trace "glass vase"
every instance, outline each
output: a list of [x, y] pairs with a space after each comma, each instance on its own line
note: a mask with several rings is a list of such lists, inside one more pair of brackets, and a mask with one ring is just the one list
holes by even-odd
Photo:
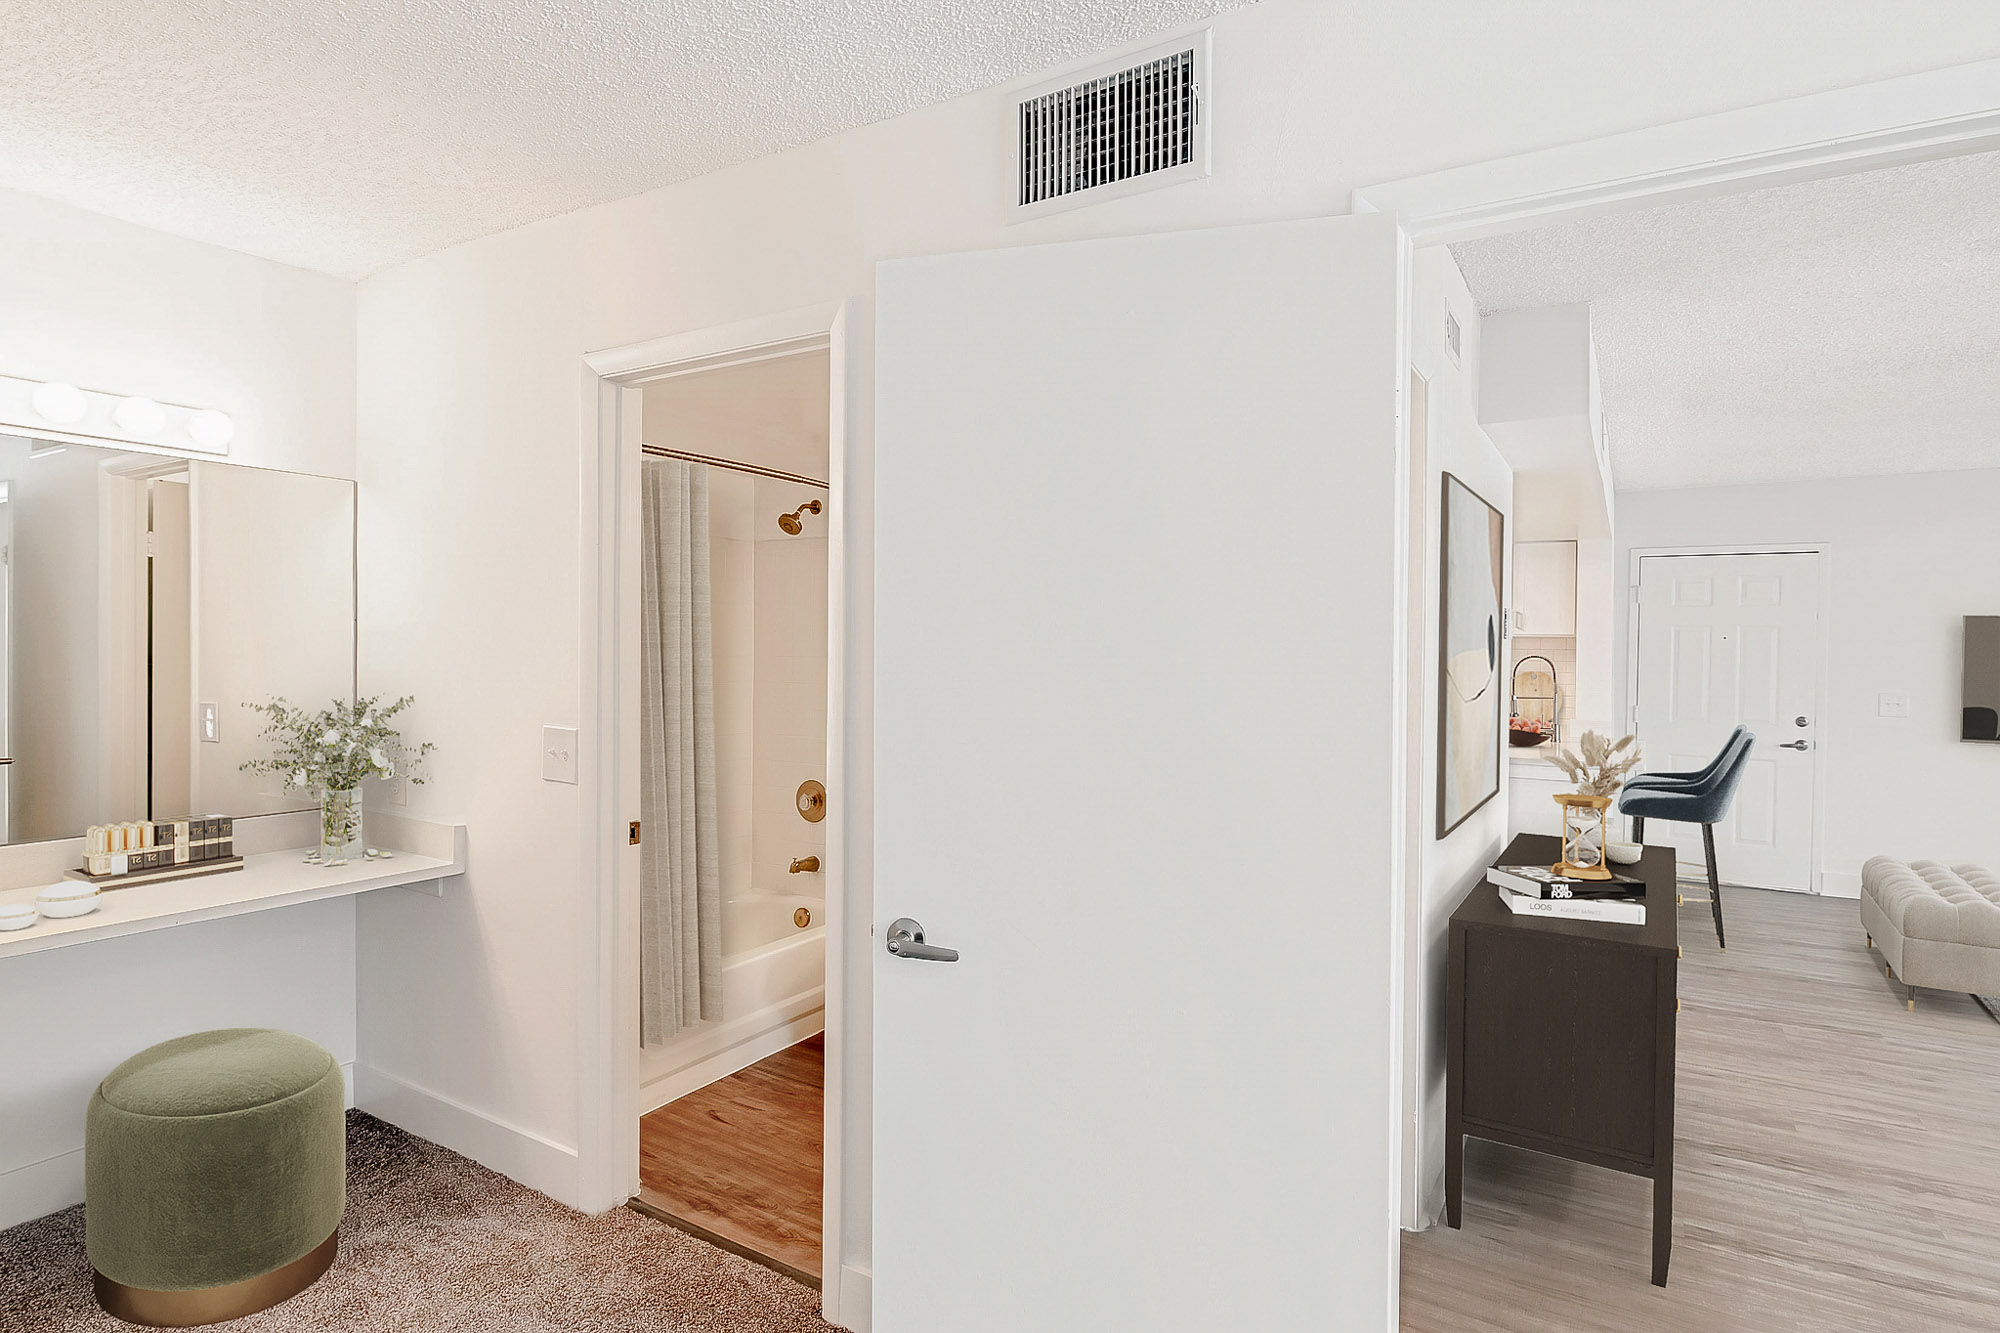
[[318, 857], [319, 864], [334, 866], [346, 864], [352, 852], [362, 846], [363, 810], [361, 792], [359, 786], [348, 788], [326, 788], [322, 790], [321, 810], [321, 839]]

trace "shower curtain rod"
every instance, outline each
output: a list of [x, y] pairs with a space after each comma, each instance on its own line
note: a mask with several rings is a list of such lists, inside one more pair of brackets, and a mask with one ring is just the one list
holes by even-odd
[[733, 471], [751, 474], [830, 490], [830, 482], [802, 475], [756, 465], [711, 457], [660, 446], [642, 445], [642, 452], [649, 456], [675, 459]]

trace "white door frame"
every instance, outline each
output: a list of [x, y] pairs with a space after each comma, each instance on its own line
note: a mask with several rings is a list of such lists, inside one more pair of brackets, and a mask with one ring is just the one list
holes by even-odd
[[1627, 730], [1636, 730], [1640, 672], [1639, 652], [1641, 625], [1639, 590], [1643, 558], [1658, 558], [1808, 554], [1817, 557], [1819, 600], [1814, 650], [1818, 660], [1812, 769], [1814, 786], [1809, 856], [1809, 893], [1823, 894], [1824, 795], [1827, 789], [1827, 726], [1829, 703], [1832, 543], [1810, 542], [1805, 543], [1732, 543], [1669, 547], [1631, 548], [1628, 566], [1626, 646], [1627, 668], [1622, 686]]
[[[1423, 951], [1427, 937], [1424, 870], [1432, 829], [1422, 818], [1426, 793], [1434, 787], [1423, 703], [1433, 664], [1425, 648], [1428, 631], [1426, 561], [1431, 532], [1427, 522], [1430, 493], [1430, 379], [1415, 367], [1406, 351], [1400, 356], [1408, 388], [1400, 423], [1408, 452], [1399, 474], [1405, 511], [1400, 527], [1404, 655], [1401, 696], [1396, 705], [1404, 732], [1401, 770], [1396, 778], [1403, 787], [1402, 845], [1399, 872], [1402, 906], [1397, 944], [1400, 965], [1401, 1011], [1397, 1019], [1404, 1049], [1397, 1081], [1407, 1113], [1399, 1114], [1398, 1215], [1405, 1227], [1420, 1215], [1425, 1184], [1419, 1122], [1427, 1074], [1420, 1059], [1427, 1016]], [[1412, 299], [1407, 288], [1402, 298], [1407, 311]], [[1405, 318], [1403, 338], [1408, 342], [1410, 321]]]
[[582, 365], [581, 591], [579, 815], [585, 913], [579, 940], [579, 1194], [593, 1209], [618, 1206], [637, 1193], [639, 1176], [638, 855], [628, 844], [627, 827], [639, 814], [638, 734], [641, 384], [664, 378], [826, 349], [829, 353], [828, 811], [825, 867], [826, 991], [822, 1301], [829, 1322], [839, 1322], [844, 1177], [841, 1169], [846, 958], [852, 833], [872, 819], [872, 794], [845, 780], [868, 736], [850, 735], [848, 695], [869, 685], [847, 680], [848, 646], [856, 629], [845, 583], [854, 552], [873, 542], [865, 521], [856, 523], [847, 500], [852, 303], [842, 301], [650, 340], [586, 355]]
[[[1582, 218], [1915, 162], [2000, 149], [2000, 60], [1989, 60], [1696, 118], [1362, 187], [1351, 193], [1351, 211], [1395, 213], [1414, 245], [1445, 244]], [[1420, 933], [1405, 935], [1397, 964], [1407, 976], [1423, 976], [1426, 942]], [[1410, 874], [1398, 891], [1422, 894], [1422, 874]], [[1401, 1221], [1410, 1229], [1423, 1223], [1408, 1206]], [[1419, 1063], [1420, 1048], [1412, 1044], [1403, 1055], [1411, 1065]], [[1401, 1112], [1411, 1122], [1421, 1107], [1412, 1103]], [[1403, 1172], [1417, 1171], [1419, 1163], [1405, 1162]], [[1418, 909], [1405, 904], [1400, 921]]]

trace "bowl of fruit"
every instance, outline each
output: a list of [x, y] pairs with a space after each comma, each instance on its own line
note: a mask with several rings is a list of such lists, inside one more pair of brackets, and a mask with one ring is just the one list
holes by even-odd
[[1545, 720], [1521, 718], [1517, 716], [1509, 719], [1509, 741], [1512, 746], [1525, 748], [1540, 745], [1553, 737], [1553, 724]]

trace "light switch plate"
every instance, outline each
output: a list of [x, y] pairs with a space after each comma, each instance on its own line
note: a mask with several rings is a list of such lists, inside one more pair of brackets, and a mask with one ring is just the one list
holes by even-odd
[[1908, 693], [1882, 693], [1878, 695], [1878, 716], [1904, 719], [1909, 716], [1910, 702]]
[[404, 774], [398, 773], [395, 777], [387, 779], [374, 779], [375, 790], [364, 795], [364, 802], [381, 807], [407, 807], [407, 784]]
[[219, 707], [217, 703], [205, 701], [199, 704], [200, 737], [203, 743], [219, 743]]
[[543, 776], [546, 781], [573, 784], [578, 782], [577, 753], [578, 730], [574, 728], [546, 726], [543, 731]]

